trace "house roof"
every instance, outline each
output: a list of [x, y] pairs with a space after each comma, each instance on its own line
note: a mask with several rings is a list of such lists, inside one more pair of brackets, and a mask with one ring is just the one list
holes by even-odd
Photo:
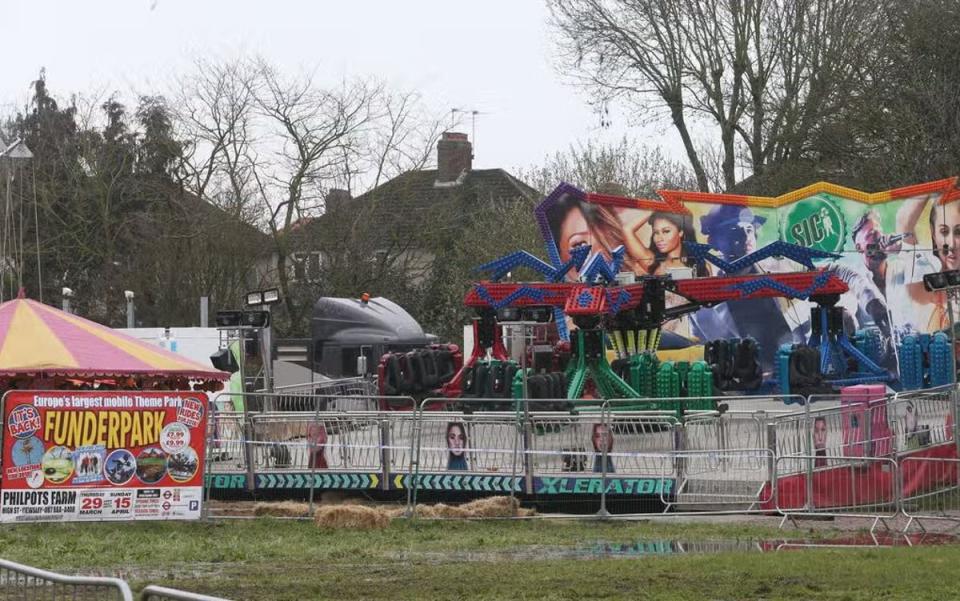
[[170, 201], [179, 212], [181, 217], [189, 219], [195, 223], [201, 223], [208, 227], [222, 227], [224, 223], [229, 223], [234, 225], [238, 228], [237, 233], [245, 237], [251, 246], [266, 249], [271, 240], [270, 236], [241, 217], [215, 204], [188, 191], [180, 189], [174, 189], [170, 195]]
[[[342, 223], [340, 217], [362, 215], [363, 220], [392, 226], [393, 231], [414, 231], [440, 219], [446, 220], [451, 215], [468, 216], [471, 209], [487, 202], [534, 201], [541, 194], [502, 169], [483, 169], [466, 171], [456, 182], [437, 183], [438, 169], [408, 171], [353, 199], [344, 201], [333, 207], [329, 207], [324, 215], [298, 228], [297, 237], [308, 238], [323, 234]], [[439, 213], [451, 209], [450, 213]]]

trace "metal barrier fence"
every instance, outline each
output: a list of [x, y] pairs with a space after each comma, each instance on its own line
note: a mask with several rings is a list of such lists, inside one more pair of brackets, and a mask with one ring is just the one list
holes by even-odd
[[802, 455], [790, 457], [776, 457], [775, 462], [775, 509], [787, 518], [795, 516], [814, 515], [841, 515], [879, 519], [894, 518], [899, 512], [899, 488], [898, 465], [895, 459], [884, 457], [862, 457]]
[[72, 576], [59, 574], [6, 560], [0, 559], [0, 600], [20, 601], [29, 599], [91, 601], [132, 601], [133, 596], [127, 583], [117, 578]]
[[382, 397], [377, 395], [375, 391], [369, 392], [364, 385], [352, 390], [345, 386], [342, 392], [331, 391], [315, 391], [310, 393], [272, 392], [259, 392], [245, 393], [223, 392], [217, 394], [213, 400], [214, 407], [224, 411], [263, 412], [309, 412], [342, 411], [375, 411], [384, 407], [409, 410], [415, 406], [415, 401], [409, 397]]
[[683, 476], [672, 495], [666, 495], [661, 491], [661, 499], [667, 512], [673, 505], [698, 511], [711, 510], [735, 511], [741, 513], [770, 511], [766, 507], [772, 502], [773, 488], [768, 484], [775, 480], [775, 458], [771, 449], [757, 448], [739, 449], [696, 451], [681, 451], [670, 454], [675, 462], [684, 465]]
[[335, 407], [336, 399], [343, 397], [375, 397], [378, 393], [376, 383], [371, 379], [363, 377], [332, 379], [275, 387], [272, 391], [262, 390], [252, 393], [251, 397], [256, 398], [262, 395], [273, 400], [274, 406], [263, 405], [265, 410], [303, 410], [299, 407], [311, 408], [309, 402], [304, 402], [304, 399], [319, 398], [326, 399], [327, 403], [335, 404], [333, 408], [344, 410], [346, 406]]
[[[210, 474], [246, 473], [249, 487], [259, 474], [295, 474], [313, 494], [325, 471], [343, 474], [378, 474], [377, 489], [406, 491], [411, 512], [420, 490], [486, 491], [491, 489], [446, 487], [450, 483], [495, 481], [494, 491], [505, 493], [599, 493], [599, 511], [603, 513], [607, 495], [630, 489], [625, 480], [633, 478], [637, 490], [655, 489], [667, 509], [778, 511], [797, 516], [805, 512], [846, 514], [867, 513], [888, 515], [897, 502], [897, 477], [883, 476], [872, 492], [853, 487], [848, 504], [822, 498], [821, 489], [837, 485], [853, 486], [862, 471], [896, 474], [899, 462], [920, 453], [956, 449], [957, 392], [953, 387], [899, 394], [862, 402], [836, 397], [717, 397], [715, 407], [685, 411], [637, 411], [637, 399], [619, 399], [566, 411], [537, 411], [561, 401], [484, 399], [425, 399], [412, 411], [342, 411], [310, 401], [310, 411], [218, 411], [213, 415]], [[512, 411], [484, 411], [492, 402], [514, 406]], [[551, 484], [569, 480], [568, 488]], [[413, 403], [405, 397], [397, 402]]]
[[960, 523], [960, 459], [952, 458], [911, 456], [902, 458], [900, 462], [900, 471], [901, 511], [908, 519], [905, 531], [915, 524], [924, 529], [923, 522], [927, 520], [947, 520]]
[[140, 601], [229, 601], [223, 598], [193, 593], [154, 585], [150, 585], [143, 589], [139, 597]]

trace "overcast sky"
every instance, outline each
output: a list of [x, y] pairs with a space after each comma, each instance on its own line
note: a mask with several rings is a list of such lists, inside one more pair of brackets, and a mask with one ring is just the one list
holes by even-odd
[[[599, 130], [598, 121], [581, 92], [564, 83], [552, 66], [545, 0], [407, 0], [403, 1], [261, 0], [93, 0], [73, 1], [3, 0], [0, 4], [0, 21], [5, 23], [1, 40], [6, 51], [0, 81], [0, 109], [6, 113], [29, 99], [29, 84], [45, 66], [51, 91], [63, 97], [75, 92], [88, 93], [97, 89], [116, 90], [132, 99], [133, 92], [152, 93], [165, 87], [175, 74], [189, 71], [194, 56], [230, 57], [242, 53], [259, 54], [290, 73], [317, 68], [320, 75], [334, 80], [346, 75], [376, 76], [399, 88], [419, 90], [431, 107], [442, 112], [454, 107], [482, 112], [476, 120], [476, 167], [524, 167], [541, 162], [545, 155], [587, 138], [617, 139], [626, 132], [677, 155], [674, 135], [654, 128], [631, 128], [621, 116], [609, 130]], [[471, 134], [469, 117], [459, 129]]]

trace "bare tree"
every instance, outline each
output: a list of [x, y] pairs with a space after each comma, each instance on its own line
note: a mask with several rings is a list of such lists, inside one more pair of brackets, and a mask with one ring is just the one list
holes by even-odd
[[565, 151], [556, 153], [546, 158], [543, 164], [520, 172], [518, 177], [545, 195], [563, 180], [589, 191], [605, 191], [612, 184], [619, 188], [620, 193], [636, 197], [654, 197], [658, 189], [689, 189], [697, 185], [697, 181], [689, 167], [682, 163], [665, 157], [659, 147], [648, 147], [625, 137], [615, 144], [602, 144], [591, 141], [574, 145]]
[[550, 0], [553, 26], [557, 34], [561, 68], [592, 93], [598, 102], [626, 99], [648, 119], [658, 119], [665, 111], [682, 141], [701, 191], [710, 189], [708, 174], [690, 128], [700, 121], [719, 133], [724, 188], [730, 189], [737, 181], [738, 137], [746, 149], [750, 170], [758, 174], [768, 163], [798, 157], [825, 120], [836, 119], [865, 76], [877, 53], [873, 47], [883, 25], [875, 1], [861, 0], [579, 0]]
[[[274, 264], [266, 278], [279, 284], [291, 330], [298, 330], [315, 294], [346, 291], [405, 278], [415, 280], [425, 260], [412, 252], [410, 236], [388, 235], [393, 229], [371, 226], [372, 215], [384, 216], [382, 204], [396, 199], [367, 198], [323, 219], [337, 227], [306, 227], [316, 218], [333, 209], [324, 205], [330, 189], [343, 188], [352, 194], [373, 188], [406, 171], [423, 169], [430, 164], [442, 128], [439, 116], [431, 115], [418, 93], [391, 91], [375, 80], [353, 79], [330, 86], [320, 84], [311, 73], [289, 77], [261, 59], [241, 59], [224, 63], [198, 62], [194, 73], [178, 81], [181, 134], [192, 142], [182, 170], [184, 186], [224, 207], [235, 206], [239, 217], [268, 231], [272, 241]], [[306, 265], [301, 264], [304, 250], [323, 254], [320, 279], [300, 277]]]
[[289, 235], [295, 224], [302, 219], [321, 214], [327, 184], [343, 172], [344, 162], [355, 150], [358, 136], [374, 117], [373, 102], [381, 90], [380, 85], [362, 80], [346, 82], [334, 89], [320, 89], [309, 76], [287, 79], [262, 61], [258, 65], [258, 85], [254, 93], [258, 114], [263, 120], [266, 146], [261, 154], [249, 156], [250, 166], [259, 196], [269, 211], [268, 225], [275, 244], [277, 278], [292, 324], [298, 324], [303, 316], [289, 293], [288, 258], [290, 254]]
[[385, 91], [379, 99], [377, 125], [373, 130], [368, 141], [369, 160], [372, 164], [369, 170], [369, 187], [374, 188], [385, 181], [407, 171], [425, 169], [430, 165], [435, 157], [435, 146], [444, 128], [441, 118], [425, 108], [421, 96], [414, 91], [394, 92]]
[[254, 129], [255, 109], [256, 72], [248, 60], [238, 59], [219, 63], [199, 58], [192, 73], [177, 80], [174, 106], [177, 112], [178, 135], [187, 142], [178, 172], [185, 187], [198, 196], [213, 202], [245, 222], [255, 223], [257, 219], [257, 204], [253, 198], [254, 186], [252, 163], [249, 159], [252, 148], [257, 142]]
[[223, 63], [199, 61], [195, 72], [178, 82], [181, 90], [180, 133], [191, 142], [183, 168], [183, 184], [200, 197], [214, 200], [223, 207], [233, 207], [236, 215], [245, 221], [260, 223], [271, 234], [274, 257], [273, 275], [280, 288], [291, 324], [296, 328], [304, 314], [290, 288], [291, 232], [300, 224], [322, 213], [326, 191], [338, 184], [363, 155], [362, 142], [377, 115], [377, 103], [383, 88], [376, 82], [359, 79], [327, 87], [318, 84], [311, 73], [289, 78], [263, 60], [240, 59]]

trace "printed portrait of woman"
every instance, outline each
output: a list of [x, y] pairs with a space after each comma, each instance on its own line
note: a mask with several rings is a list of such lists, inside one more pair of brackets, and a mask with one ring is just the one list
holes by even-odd
[[[923, 276], [938, 271], [944, 272], [960, 269], [960, 202], [949, 202], [945, 205], [938, 202], [940, 194], [905, 199], [898, 210], [896, 218], [896, 231], [908, 232], [890, 277], [893, 281], [893, 286], [887, 286], [887, 301], [896, 333], [901, 336], [912, 332], [928, 333], [947, 328], [950, 324], [944, 292], [928, 292], [923, 285]], [[926, 210], [929, 235], [918, 234], [917, 229]]]
[[[682, 244], [686, 241], [697, 242], [691, 219], [683, 215], [663, 212], [654, 212], [646, 219], [632, 226], [628, 225], [631, 235], [626, 237], [629, 251], [635, 255], [647, 254], [652, 258], [646, 270], [650, 275], [667, 275], [672, 268], [695, 267], [695, 276], [704, 277], [709, 276], [709, 271], [705, 263], [697, 266], [695, 262], [687, 257]], [[644, 247], [638, 230], [646, 223], [650, 225], [649, 243]], [[625, 210], [625, 216], [639, 211]]]
[[[709, 271], [706, 265], [695, 266], [695, 262], [686, 257], [683, 246], [684, 241], [697, 241], [690, 217], [678, 214], [620, 207], [611, 207], [584, 202], [570, 195], [566, 195], [550, 208], [546, 216], [562, 262], [569, 260], [573, 248], [583, 245], [590, 245], [593, 252], [601, 252], [609, 262], [611, 251], [622, 245], [627, 249], [623, 270], [633, 272], [637, 275], [666, 275], [671, 268], [694, 267], [696, 276], [708, 276]], [[570, 279], [576, 279], [576, 273], [571, 272]]]
[[814, 419], [813, 441], [815, 460], [815, 467], [827, 467], [827, 452], [826, 448], [827, 442], [827, 422], [824, 416], [819, 416]]
[[[592, 442], [593, 448], [596, 453], [593, 468], [593, 472], [615, 473], [613, 459], [609, 454], [613, 451], [614, 441], [613, 433], [610, 430], [608, 425], [601, 423], [594, 423], [592, 430]], [[604, 453], [606, 453], [606, 468], [604, 471]]]
[[325, 453], [327, 441], [327, 430], [324, 424], [320, 423], [312, 423], [307, 426], [306, 439], [311, 448], [309, 459], [309, 467], [312, 469], [328, 469], [328, 462]]
[[451, 422], [447, 424], [446, 433], [446, 440], [448, 452], [448, 457], [447, 470], [469, 470], [466, 455], [466, 451], [468, 447], [467, 437], [464, 424], [457, 422]]
[[[611, 208], [584, 202], [569, 194], [564, 196], [547, 211], [547, 218], [552, 235], [562, 262], [568, 261], [571, 256], [571, 250], [579, 246], [589, 245], [592, 252], [600, 252], [608, 262], [611, 258], [610, 252], [623, 244], [621, 228], [617, 216]], [[570, 280], [576, 279], [578, 274], [574, 269], [567, 275]], [[626, 263], [633, 263], [628, 256]]]

